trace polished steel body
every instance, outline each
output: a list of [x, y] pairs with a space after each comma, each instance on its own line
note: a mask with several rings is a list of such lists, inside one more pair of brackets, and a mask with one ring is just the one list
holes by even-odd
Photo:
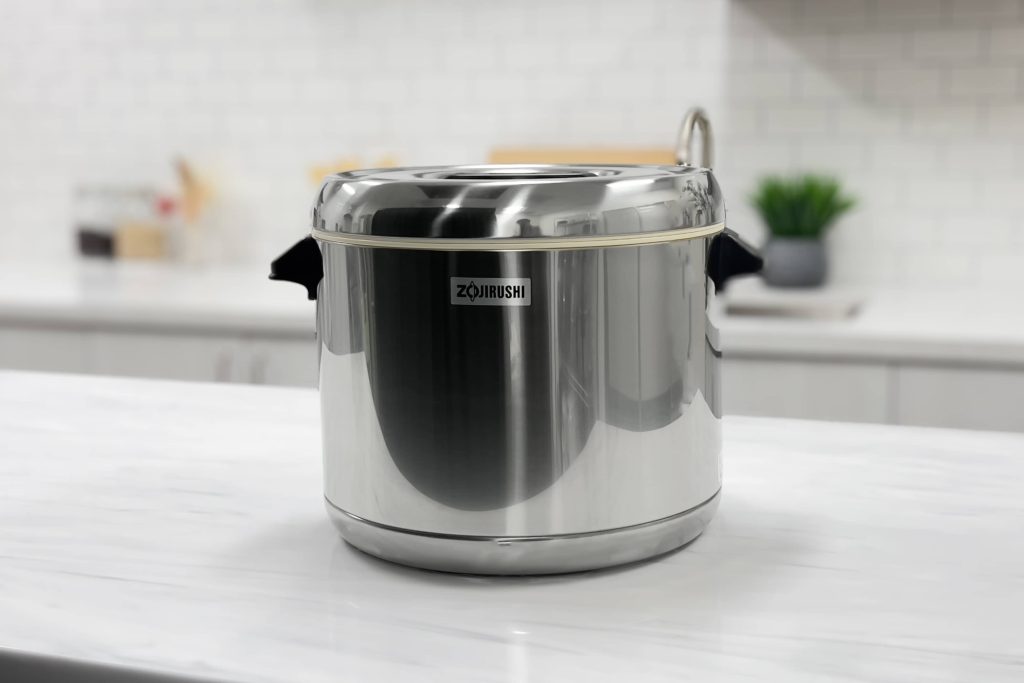
[[[713, 513], [721, 486], [720, 447], [719, 353], [707, 314], [709, 247], [725, 216], [718, 187], [707, 170], [669, 167], [467, 167], [339, 175], [326, 182], [313, 215], [323, 257], [323, 276], [317, 296], [326, 498], [331, 515], [347, 540], [364, 550], [395, 561], [451, 571], [514, 574], [579, 570], [636, 560], [680, 546], [698, 535]], [[526, 250], [503, 245], [519, 238], [540, 242]], [[445, 250], [448, 240], [473, 241], [465, 249]], [[581, 248], [575, 238], [599, 239]]]

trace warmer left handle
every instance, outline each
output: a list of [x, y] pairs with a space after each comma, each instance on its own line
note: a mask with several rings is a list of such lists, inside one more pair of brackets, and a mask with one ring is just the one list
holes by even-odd
[[306, 288], [310, 300], [316, 300], [318, 286], [323, 277], [323, 264], [321, 250], [313, 237], [307, 236], [295, 244], [271, 263], [269, 279], [294, 282]]

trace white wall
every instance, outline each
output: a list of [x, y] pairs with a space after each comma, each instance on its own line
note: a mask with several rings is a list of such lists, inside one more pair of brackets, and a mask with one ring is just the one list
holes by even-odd
[[699, 102], [709, 109], [718, 130], [719, 170], [730, 204], [730, 223], [749, 235], [760, 229], [744, 201], [759, 173], [804, 168], [837, 172], [862, 198], [862, 206], [833, 235], [837, 280], [913, 284], [1024, 283], [1024, 231], [1016, 225], [1024, 197], [1024, 0], [641, 0], [406, 1], [296, 0], [160, 0], [23, 0], [0, 3], [0, 259], [71, 259], [71, 188], [76, 182], [158, 180], [169, 176], [169, 159], [179, 153], [217, 171], [233, 222], [230, 237], [247, 237], [234, 259], [266, 260], [303, 230], [314, 187], [306, 176], [309, 166], [350, 156], [372, 165], [388, 155], [406, 164], [480, 161], [492, 146], [531, 145], [668, 146], [685, 107]]

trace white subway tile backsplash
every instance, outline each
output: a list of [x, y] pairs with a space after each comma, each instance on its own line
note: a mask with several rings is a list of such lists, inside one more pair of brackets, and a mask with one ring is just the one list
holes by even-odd
[[774, 107], [766, 111], [762, 121], [762, 128], [767, 135], [777, 134], [798, 136], [817, 135], [823, 135], [830, 130], [832, 117], [830, 109], [812, 105], [791, 105], [787, 104]]
[[[873, 240], [894, 245], [902, 251], [917, 245], [935, 246], [940, 240], [942, 219], [934, 214], [920, 209], [898, 208], [885, 209], [884, 214], [873, 217], [867, 224], [858, 225], [858, 237], [863, 232], [868, 232]], [[862, 215], [861, 223], [865, 222]]]
[[[1009, 136], [1024, 136], [1024, 101], [1018, 99], [1012, 102], [998, 102], [990, 104], [987, 108], [985, 120], [985, 129], [989, 137], [1005, 139]], [[1018, 137], [1017, 144], [1021, 144]]]
[[916, 105], [907, 107], [907, 131], [911, 136], [925, 139], [937, 144], [964, 133], [964, 131], [978, 131], [983, 121], [983, 107], [979, 104], [944, 104], [940, 105]]
[[869, 69], [864, 67], [844, 68], [819, 68], [814, 63], [804, 65], [796, 70], [797, 95], [799, 99], [806, 101], [845, 101], [862, 99], [867, 91]]
[[836, 285], [855, 285], [869, 281], [879, 286], [892, 286], [901, 284], [904, 273], [902, 266], [903, 250], [889, 249], [884, 250], [872, 249], [865, 239], [861, 244], [843, 244], [841, 249], [836, 249], [839, 231], [845, 231], [852, 228], [849, 224], [840, 227], [827, 242], [833, 257], [830, 261], [829, 283]]
[[1021, 18], [1022, 14], [1021, 0], [952, 0], [952, 21], [973, 19], [996, 20], [1015, 20]]
[[838, 136], [875, 142], [882, 140], [895, 138], [905, 130], [906, 106], [890, 104], [868, 106], [867, 104], [855, 101], [846, 101], [836, 107], [835, 114], [835, 122]]
[[836, 39], [836, 58], [841, 61], [887, 64], [902, 58], [907, 50], [905, 35], [894, 31], [854, 31], [839, 34]]
[[1024, 222], [1017, 216], [1011, 217], [1002, 217], [1001, 220], [1005, 224], [1008, 235], [1008, 244], [1012, 246], [1013, 251], [1010, 253], [1019, 254], [1024, 246]]
[[990, 174], [979, 181], [981, 190], [978, 202], [991, 206], [996, 206], [1011, 210], [1015, 216], [1019, 216], [1020, 212], [1024, 212], [1024, 176], [1018, 175], [1013, 176]]
[[836, 54], [837, 48], [835, 31], [820, 32], [812, 28], [806, 33], [800, 33], [787, 36], [787, 40], [792, 44], [798, 57], [798, 65], [809, 63], [813, 65], [826, 64], [837, 67], [841, 69], [845, 66], [858, 67], [858, 64], [837, 64]]
[[724, 138], [732, 140], [759, 138], [761, 128], [760, 121], [761, 107], [754, 105], [743, 106], [738, 104], [730, 107], [726, 112], [721, 123], [716, 123], [716, 134], [719, 129]]
[[908, 183], [907, 198], [907, 208], [934, 211], [940, 207], [946, 211], [956, 211], [974, 208], [979, 202], [980, 181], [977, 177], [969, 173], [953, 173], [946, 169], [941, 169], [942, 173], [937, 173], [936, 169], [918, 168], [913, 183]]
[[760, 102], [771, 101], [778, 101], [787, 102], [793, 99], [796, 89], [796, 75], [793, 69], [784, 67], [745, 70], [737, 69], [728, 74], [728, 86], [733, 99], [737, 101], [755, 100]]
[[987, 35], [985, 30], [980, 28], [942, 28], [944, 29], [920, 30], [914, 32], [911, 38], [911, 55], [916, 60], [925, 62], [944, 61], [952, 61], [961, 63], [972, 60], [977, 60], [983, 55], [983, 44]]
[[948, 22], [948, 13], [949, 0], [884, 0], [873, 5], [872, 12], [874, 23], [881, 28], [895, 26], [920, 27], [924, 25], [934, 25]]
[[970, 67], [955, 67], [950, 70], [950, 94], [956, 97], [981, 97], [987, 99], [996, 98], [1004, 100], [1016, 96], [1019, 92], [1020, 67], [1014, 66], [1000, 66], [987, 65]]
[[804, 0], [800, 3], [797, 13], [797, 20], [803, 25], [818, 25], [863, 26], [867, 24], [873, 4], [868, 0], [842, 0], [842, 2], [836, 2], [829, 0]]
[[[939, 287], [976, 287], [978, 283], [978, 259], [976, 254], [964, 249], [952, 250], [939, 248], [932, 251], [926, 251], [920, 254], [915, 254], [915, 250], [910, 251], [911, 265], [910, 263], [912, 281], [929, 281], [936, 282]], [[924, 268], [922, 273], [915, 272], [916, 267]]]
[[980, 140], [965, 141], [960, 139], [953, 139], [938, 149], [942, 163], [964, 168], [966, 170], [987, 174], [994, 173], [1011, 173], [1016, 171], [1018, 159], [1018, 150], [1015, 146], [997, 142], [988, 142]]
[[731, 4], [730, 9], [734, 11], [742, 11], [746, 13], [755, 21], [763, 25], [770, 24], [774, 26], [795, 25], [804, 6], [804, 0], [739, 0]]
[[455, 71], [464, 70], [472, 72], [495, 70], [499, 64], [508, 59], [506, 50], [484, 49], [480, 44], [473, 42], [448, 41], [443, 45], [440, 58], [442, 68]]
[[926, 102], [939, 100], [944, 73], [940, 69], [932, 67], [910, 66], [877, 69], [871, 84], [871, 91], [875, 99], [880, 102]]
[[808, 139], [797, 142], [796, 156], [797, 164], [803, 169], [812, 169], [841, 178], [850, 168], [864, 168], [868, 162], [869, 147], [859, 140], [813, 139]]
[[724, 148], [719, 147], [718, 153], [721, 158], [719, 164], [723, 173], [731, 173], [733, 168], [741, 172], [748, 178], [759, 178], [767, 174], [791, 172], [797, 169], [796, 152], [792, 145], [777, 139], [762, 139], [751, 141], [739, 141]]
[[1018, 253], [1011, 253], [1004, 251], [998, 251], [993, 253], [986, 254], [980, 261], [977, 268], [977, 275], [976, 284], [999, 286], [1012, 286], [1020, 283], [1020, 257]]
[[1018, 25], [998, 26], [991, 29], [990, 48], [992, 60], [1017, 60], [1019, 64], [1019, 58], [1024, 57], [1024, 24]]

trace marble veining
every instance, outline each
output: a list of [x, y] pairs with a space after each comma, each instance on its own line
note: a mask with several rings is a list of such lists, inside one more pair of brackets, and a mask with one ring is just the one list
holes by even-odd
[[627, 568], [563, 577], [504, 579], [452, 576], [397, 567], [365, 556], [342, 543], [322, 511], [317, 394], [306, 390], [9, 373], [0, 376], [0, 648], [231, 681], [787, 681], [1024, 681], [1024, 435], [740, 418], [725, 421], [725, 486], [721, 509], [705, 535], [680, 552]]

